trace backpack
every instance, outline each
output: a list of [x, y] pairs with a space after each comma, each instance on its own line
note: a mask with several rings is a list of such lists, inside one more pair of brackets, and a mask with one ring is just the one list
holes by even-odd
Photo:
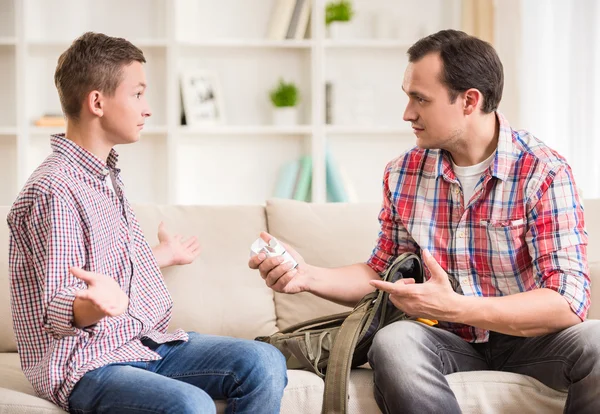
[[[313, 319], [289, 327], [269, 336], [256, 337], [256, 340], [269, 343], [279, 349], [286, 358], [288, 369], [303, 369], [311, 371], [324, 379], [325, 384], [322, 413], [326, 414], [347, 413], [347, 388], [351, 369], [366, 363], [368, 352], [374, 336], [378, 330], [391, 323], [409, 318], [406, 314], [395, 307], [388, 298], [389, 294], [383, 291], [375, 291], [364, 296], [352, 311]], [[423, 273], [420, 257], [413, 253], [404, 253], [397, 258], [384, 274], [382, 280], [394, 283], [401, 278], [414, 278], [417, 283], [423, 282]]]

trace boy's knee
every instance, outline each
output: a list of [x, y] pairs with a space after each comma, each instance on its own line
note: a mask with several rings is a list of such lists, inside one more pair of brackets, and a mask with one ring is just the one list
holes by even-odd
[[193, 386], [193, 389], [187, 389], [182, 391], [171, 396], [174, 406], [173, 410], [169, 410], [169, 412], [175, 412], [185, 414], [216, 414], [216, 407], [214, 401], [206, 392], [199, 388]]

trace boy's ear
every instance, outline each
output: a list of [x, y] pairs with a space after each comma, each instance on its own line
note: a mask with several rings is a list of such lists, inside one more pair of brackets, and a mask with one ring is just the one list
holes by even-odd
[[104, 102], [104, 98], [101, 92], [94, 90], [89, 93], [86, 100], [85, 105], [86, 109], [92, 114], [99, 117], [103, 117]]

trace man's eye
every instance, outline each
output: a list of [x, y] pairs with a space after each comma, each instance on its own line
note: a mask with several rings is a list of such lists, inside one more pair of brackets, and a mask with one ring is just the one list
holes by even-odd
[[141, 92], [137, 92], [139, 93], [135, 93], [137, 94], [135, 95], [137, 99], [141, 99], [139, 98], [143, 95], [142, 94]]

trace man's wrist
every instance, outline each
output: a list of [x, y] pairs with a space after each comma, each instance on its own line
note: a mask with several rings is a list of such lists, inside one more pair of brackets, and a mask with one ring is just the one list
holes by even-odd
[[455, 293], [452, 301], [452, 305], [448, 314], [447, 321], [454, 323], [468, 324], [468, 320], [471, 319], [470, 316], [474, 310], [473, 302], [477, 298], [469, 297], [456, 293]]
[[[316, 280], [314, 277], [315, 272], [314, 271], [314, 266], [309, 265], [304, 263], [302, 271], [304, 274], [306, 278], [306, 282], [304, 286], [303, 287], [303, 291], [311, 293], [314, 293], [315, 290]], [[300, 271], [299, 269], [300, 265], [298, 267], [298, 272], [297, 277], [299, 275]]]

